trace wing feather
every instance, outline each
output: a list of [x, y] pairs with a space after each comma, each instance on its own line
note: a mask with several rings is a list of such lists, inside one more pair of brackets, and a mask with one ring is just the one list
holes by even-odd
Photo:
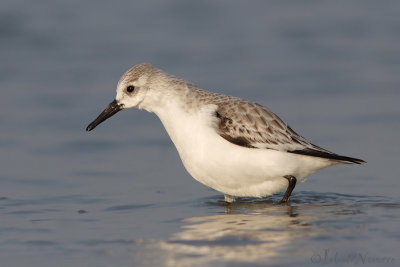
[[297, 133], [288, 125], [275, 114], [267, 108], [256, 103], [235, 97], [208, 92], [197, 88], [193, 85], [188, 85], [194, 90], [197, 100], [201, 99], [204, 104], [212, 104], [217, 106], [215, 113], [217, 120], [216, 129], [221, 137], [234, 144], [245, 147], [259, 149], [271, 149], [279, 151], [283, 151], [291, 153], [323, 158], [344, 162], [362, 164], [364, 160], [339, 155], [322, 148], [313, 144]]
[[273, 149], [281, 151], [300, 150], [306, 148], [315, 147], [304, 138], [295, 132], [275, 114], [266, 108], [255, 103], [237, 98], [230, 97], [217, 103], [217, 107], [216, 115], [219, 119], [218, 130], [221, 136], [233, 143], [239, 143], [243, 146], [255, 148]]

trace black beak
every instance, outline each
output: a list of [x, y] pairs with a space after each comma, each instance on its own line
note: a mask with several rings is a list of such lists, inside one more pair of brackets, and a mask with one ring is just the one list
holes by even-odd
[[90, 131], [92, 130], [98, 125], [115, 114], [123, 109], [123, 105], [122, 104], [118, 104], [116, 100], [113, 100], [100, 115], [91, 123], [87, 126], [86, 131]]

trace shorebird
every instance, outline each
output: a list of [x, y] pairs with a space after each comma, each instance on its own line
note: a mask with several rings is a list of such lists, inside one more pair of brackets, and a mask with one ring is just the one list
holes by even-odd
[[102, 122], [123, 109], [134, 108], [143, 109], [156, 114], [161, 121], [175, 146], [186, 169], [194, 179], [224, 194], [225, 201], [232, 202], [238, 197], [265, 197], [286, 189], [281, 202], [287, 202], [296, 184], [302, 181], [309, 175], [320, 169], [333, 165], [347, 163], [362, 164], [363, 160], [336, 154], [313, 144], [297, 133], [269, 109], [253, 102], [235, 97], [211, 92], [201, 89], [190, 83], [162, 71], [147, 63], [142, 63], [131, 68], [124, 73], [118, 82], [115, 99], [106, 108], [85, 130], [90, 131]]

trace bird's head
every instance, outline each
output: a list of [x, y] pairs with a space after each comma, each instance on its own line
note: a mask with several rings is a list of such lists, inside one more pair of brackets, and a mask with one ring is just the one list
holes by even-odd
[[162, 76], [162, 72], [154, 67], [147, 63], [142, 63], [131, 68], [123, 74], [118, 83], [115, 98], [95, 120], [87, 126], [86, 130], [91, 131], [98, 125], [118, 112], [124, 109], [131, 108], [146, 108], [146, 98], [154, 99], [154, 97], [148, 97], [151, 95], [150, 91], [157, 91], [150, 88], [157, 88], [157, 83], [151, 82], [151, 80], [157, 81], [161, 79], [151, 79], [152, 76]]

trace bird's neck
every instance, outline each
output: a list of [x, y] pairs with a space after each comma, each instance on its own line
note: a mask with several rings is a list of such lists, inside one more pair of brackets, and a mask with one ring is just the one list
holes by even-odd
[[192, 143], [197, 143], [196, 138], [198, 132], [203, 130], [207, 124], [213, 123], [211, 114], [213, 113], [216, 108], [215, 105], [197, 106], [193, 109], [194, 106], [187, 103], [188, 101], [182, 102], [182, 99], [175, 98], [167, 103], [152, 110], [159, 118], [164, 126], [171, 139], [175, 145], [179, 153], [183, 152], [183, 147], [190, 147]]

